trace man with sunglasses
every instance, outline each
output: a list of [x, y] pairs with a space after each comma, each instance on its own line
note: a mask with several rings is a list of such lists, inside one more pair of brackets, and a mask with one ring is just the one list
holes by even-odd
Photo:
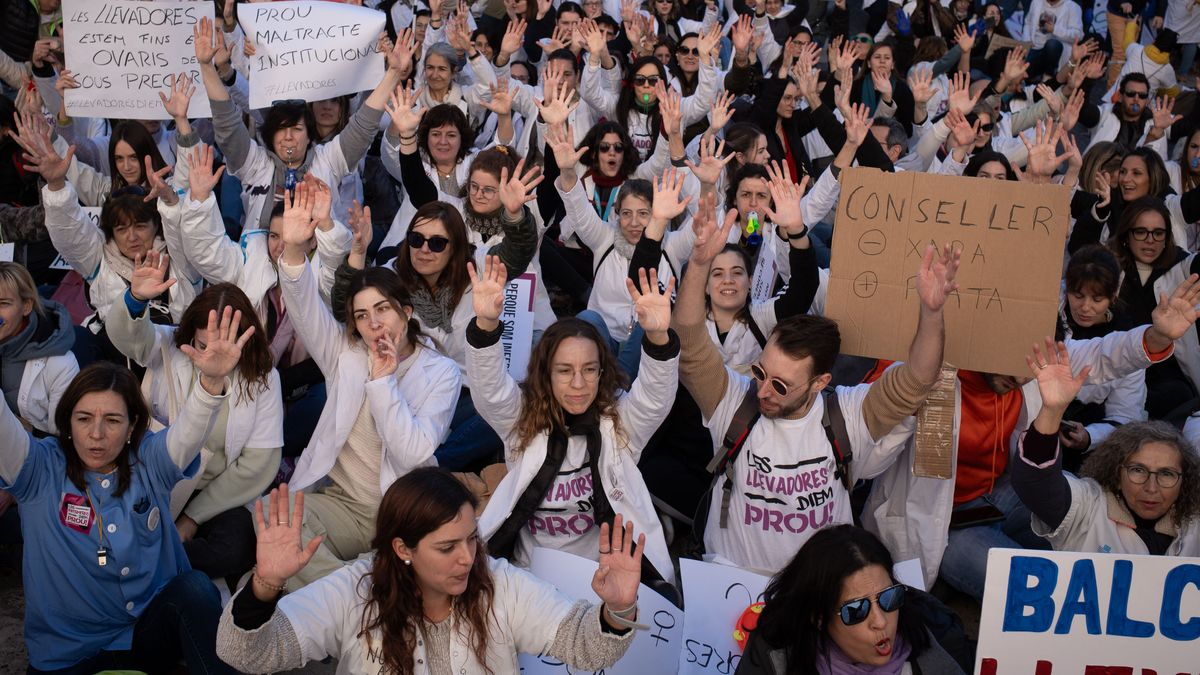
[[[907, 363], [895, 366], [876, 384], [836, 388], [827, 396], [821, 394], [831, 384], [831, 369], [841, 346], [836, 322], [806, 314], [781, 321], [771, 333], [759, 360], [752, 365], [753, 379], [726, 368], [706, 329], [704, 293], [712, 261], [721, 250], [736, 219], [731, 211], [718, 235], [709, 208], [696, 212], [697, 239], [678, 297], [674, 323], [682, 344], [680, 378], [695, 400], [718, 448], [726, 434], [745, 435], [739, 450], [713, 488], [702, 542], [719, 561], [772, 574], [782, 568], [812, 534], [822, 528], [852, 522], [849, 485], [882, 472], [893, 463], [915, 427], [910, 418], [939, 377], [944, 343], [943, 305], [953, 288], [960, 252], [927, 250], [915, 280], [920, 300], [920, 318]], [[808, 236], [797, 200], [778, 200], [772, 219], [795, 242]], [[850, 447], [834, 447], [824, 421], [828, 402], [835, 399], [845, 423], [845, 435]], [[730, 429], [744, 402], [757, 407], [748, 430]], [[852, 456], [845, 478], [843, 457]]]
[[1147, 144], [1162, 135], [1161, 131], [1151, 138], [1155, 131], [1153, 127], [1154, 116], [1150, 104], [1150, 84], [1145, 75], [1139, 72], [1131, 72], [1122, 78], [1117, 89], [1116, 103], [1101, 105], [1101, 113], [1099, 121], [1093, 130], [1090, 146], [1102, 141], [1114, 141], [1128, 150]]

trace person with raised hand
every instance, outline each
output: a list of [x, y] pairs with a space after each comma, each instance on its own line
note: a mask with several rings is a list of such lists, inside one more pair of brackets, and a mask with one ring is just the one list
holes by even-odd
[[280, 288], [297, 334], [325, 377], [327, 398], [314, 431], [298, 461], [290, 483], [295, 490], [308, 490], [308, 509], [303, 525], [306, 541], [323, 534], [323, 542], [309, 564], [297, 574], [297, 584], [309, 583], [345, 566], [346, 562], [370, 550], [376, 514], [383, 492], [397, 478], [419, 466], [434, 464], [433, 453], [446, 437], [461, 387], [458, 368], [423, 335], [419, 324], [414, 318], [411, 293], [391, 269], [370, 268], [357, 272], [349, 281], [344, 301], [334, 308], [343, 325], [322, 299], [307, 255], [316, 225], [303, 183], [297, 200], [286, 199], [281, 232], [282, 250], [278, 263]]
[[[214, 23], [203, 17], [194, 28], [193, 38], [196, 58], [212, 110], [216, 144], [226, 158], [229, 174], [243, 184], [242, 198], [246, 230], [269, 229], [273, 203], [277, 195], [294, 187], [310, 171], [329, 186], [340, 186], [345, 177], [356, 170], [374, 138], [389, 94], [401, 80], [401, 59], [398, 55], [388, 58], [388, 67], [380, 81], [336, 138], [323, 144], [316, 144], [317, 123], [310, 107], [301, 101], [278, 102], [266, 111], [260, 129], [260, 141], [251, 137], [214, 63], [217, 47], [214, 41]], [[181, 139], [180, 148], [194, 145], [199, 139]], [[339, 213], [345, 209], [335, 195], [334, 208]], [[404, 49], [397, 44], [393, 51]]]
[[509, 471], [495, 491], [479, 521], [479, 530], [491, 553], [527, 567], [534, 546], [558, 549], [591, 559], [603, 561], [602, 530], [618, 513], [646, 535], [644, 551], [649, 563], [644, 581], [669, 592], [662, 582], [673, 583], [674, 573], [663, 532], [637, 464], [642, 451], [670, 408], [677, 386], [678, 340], [669, 328], [673, 280], [660, 286], [656, 270], [640, 271], [641, 292], [630, 282], [626, 283], [644, 334], [639, 374], [629, 387], [614, 354], [595, 326], [573, 317], [554, 322], [533, 349], [524, 382], [521, 386], [505, 371], [500, 320], [507, 274], [497, 257], [489, 257], [481, 273], [471, 266], [476, 317], [467, 330], [467, 373], [477, 410], [505, 442], [505, 459]]
[[200, 452], [228, 396], [236, 396], [230, 380], [255, 329], [238, 330], [242, 318], [228, 306], [221, 315], [208, 312], [203, 345], [180, 347], [198, 374], [197, 383], [182, 402], [180, 413], [164, 431], [148, 431], [151, 415], [134, 374], [123, 366], [99, 361], [82, 370], [69, 385], [55, 409], [58, 434], [39, 439], [27, 432], [6, 406], [0, 406], [0, 486], [18, 500], [24, 537], [25, 637], [32, 671], [92, 672], [115, 669], [160, 672], [176, 668], [182, 658], [192, 672], [233, 673], [213, 652], [221, 598], [207, 576], [190, 568], [179, 535], [170, 518], [171, 489], [200, 470]]
[[207, 436], [201, 470], [194, 479], [182, 482], [173, 494], [171, 514], [192, 567], [216, 578], [238, 578], [253, 565], [254, 529], [245, 505], [255, 501], [275, 476], [280, 462], [284, 420], [279, 375], [273, 367], [269, 340], [246, 294], [233, 283], [217, 283], [200, 292], [176, 326], [156, 326], [149, 321], [146, 311], [148, 299], [160, 296], [174, 285], [175, 279], [167, 279], [168, 256], [153, 252], [138, 258], [123, 308], [111, 312], [107, 327], [110, 340], [121, 353], [147, 370], [145, 387], [154, 427], [169, 426], [180, 415], [180, 407], [197, 380], [197, 371], [181, 351], [183, 345], [203, 346], [209, 338], [205, 323], [211, 310], [220, 315], [230, 306], [240, 319], [239, 332], [253, 331], [243, 350], [237, 369], [230, 377], [235, 396], [224, 401], [217, 417], [223, 421]]
[[[252, 581], [235, 596], [221, 619], [216, 648], [222, 659], [245, 672], [278, 672], [334, 656], [342, 664], [378, 664], [389, 672], [517, 672], [517, 653], [551, 656], [572, 668], [590, 671], [609, 667], [622, 657], [645, 618], [639, 616], [637, 600], [645, 537], [619, 514], [611, 527], [604, 525], [589, 557], [600, 561], [590, 583], [601, 604], [569, 600], [552, 585], [489, 554], [477, 524], [479, 500], [451, 474], [442, 469], [422, 467], [397, 480], [384, 495], [373, 539], [373, 554], [305, 588], [282, 595], [293, 575], [314, 555], [316, 539], [305, 542], [301, 524], [306, 517], [302, 494], [290, 510], [287, 486], [281, 486], [255, 514], [260, 530], [257, 567]], [[365, 672], [367, 666], [350, 665], [347, 672]]]
[[1017, 495], [1033, 515], [1033, 532], [1049, 541], [1055, 550], [1150, 555], [1193, 556], [1200, 554], [1200, 458], [1193, 443], [1175, 427], [1163, 421], [1135, 422], [1123, 425], [1090, 451], [1077, 476], [1065, 473], [1059, 434], [1068, 405], [1075, 399], [1088, 377], [1089, 368], [1073, 368], [1066, 344], [1046, 338], [1044, 346], [1035, 345], [1027, 360], [1041, 397], [1041, 407], [1021, 441], [1014, 459], [1012, 481]]

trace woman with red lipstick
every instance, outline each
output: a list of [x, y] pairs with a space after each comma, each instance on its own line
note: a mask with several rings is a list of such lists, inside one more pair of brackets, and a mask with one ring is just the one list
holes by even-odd
[[819, 530], [799, 550], [793, 560], [771, 580], [764, 594], [765, 606], [739, 665], [735, 675], [900, 675], [907, 672], [925, 675], [962, 675], [963, 669], [935, 638], [923, 620], [924, 606], [932, 600], [898, 581], [893, 574], [893, 556], [871, 532], [847, 524]]
[[1036, 348], [1027, 361], [1036, 378], [1043, 406], [1019, 446], [1018, 457], [1013, 463], [1013, 488], [1033, 514], [1032, 531], [1047, 539], [1056, 550], [1183, 556], [1200, 556], [1200, 459], [1193, 445], [1174, 427], [1160, 420], [1123, 425], [1091, 452], [1076, 478], [1064, 472], [1057, 439], [1063, 414], [1087, 377], [1088, 368], [1074, 376], [1064, 344], [1047, 341], [1044, 348]]
[[489, 555], [477, 524], [478, 499], [451, 474], [438, 468], [421, 468], [397, 480], [384, 494], [372, 544], [374, 553], [302, 590], [281, 596], [290, 577], [302, 569], [317, 547], [316, 541], [302, 547], [303, 495], [297, 495], [290, 519], [286, 485], [272, 492], [268, 508], [255, 512], [260, 534], [254, 578], [234, 597], [217, 630], [217, 650], [223, 660], [248, 673], [288, 671], [331, 655], [339, 660], [339, 672], [354, 675], [370, 673], [487, 675], [519, 672], [517, 653], [545, 654], [581, 671], [603, 670], [622, 657], [630, 645], [638, 616], [637, 595], [645, 535], [634, 540], [634, 529], [618, 515], [611, 529], [605, 524], [591, 554], [601, 562], [592, 579], [592, 589], [603, 603], [572, 602], [548, 583]]

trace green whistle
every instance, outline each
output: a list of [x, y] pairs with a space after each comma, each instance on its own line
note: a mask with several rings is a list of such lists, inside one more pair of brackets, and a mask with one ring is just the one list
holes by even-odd
[[642, 96], [643, 100], [643, 104], [648, 105], [650, 102], [650, 94], [645, 92]]

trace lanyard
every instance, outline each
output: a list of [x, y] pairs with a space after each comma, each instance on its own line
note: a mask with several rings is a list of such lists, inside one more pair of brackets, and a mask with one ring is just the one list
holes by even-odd
[[617, 200], [615, 199], [617, 188], [611, 188], [608, 199], [602, 209], [600, 198], [600, 190], [603, 188], [597, 184], [594, 190], [593, 200], [594, 208], [601, 219], [608, 223], [612, 212], [613, 207]]
[[91, 497], [90, 488], [85, 487], [85, 492], [88, 498], [89, 506], [95, 514], [96, 518], [98, 542], [97, 557], [98, 565], [103, 568], [107, 563], [107, 550], [104, 544], [104, 533], [102, 517], [98, 508], [98, 502]]

